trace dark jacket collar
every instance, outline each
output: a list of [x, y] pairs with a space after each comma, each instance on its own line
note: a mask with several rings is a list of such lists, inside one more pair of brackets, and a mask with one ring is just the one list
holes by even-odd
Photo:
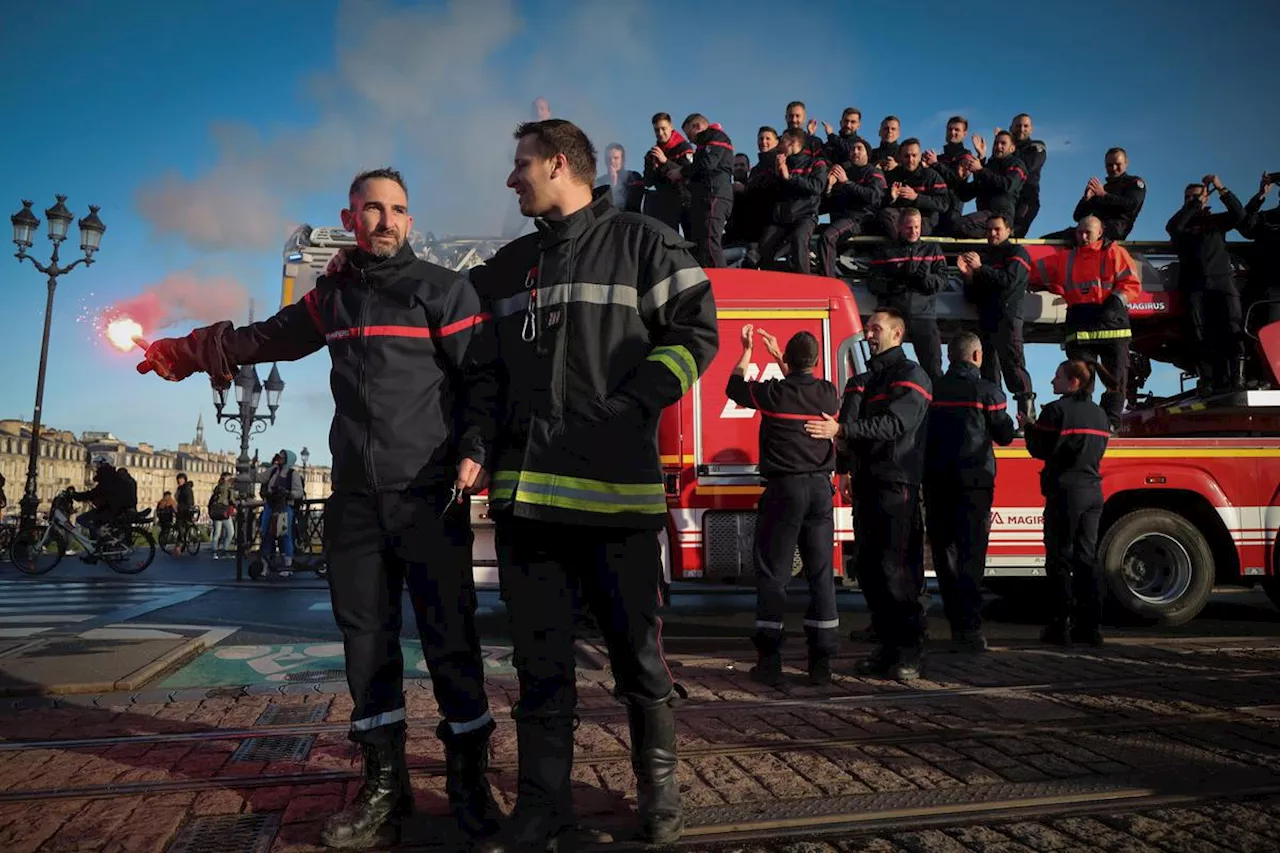
[[598, 221], [614, 213], [611, 188], [606, 186], [594, 188], [592, 196], [592, 200], [589, 204], [562, 220], [553, 221], [542, 219], [536, 220], [539, 247], [545, 249], [564, 241], [578, 238], [588, 230]]
[[980, 374], [979, 368], [970, 362], [964, 361], [957, 361], [950, 364], [947, 372], [949, 374], [961, 377], [974, 379], [979, 378]]
[[868, 363], [869, 368], [874, 372], [879, 372], [906, 362], [907, 361], [905, 353], [900, 345], [899, 345], [872, 356]]
[[410, 304], [417, 291], [419, 282], [405, 274], [418, 260], [407, 240], [393, 257], [383, 259], [375, 257], [359, 249], [352, 253], [344, 270], [348, 282], [359, 283], [393, 296], [403, 303]]

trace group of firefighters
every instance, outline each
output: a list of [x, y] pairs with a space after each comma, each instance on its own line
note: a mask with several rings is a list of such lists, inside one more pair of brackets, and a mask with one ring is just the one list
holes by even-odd
[[[856, 666], [856, 674], [909, 681], [920, 677], [924, 645], [924, 543], [926, 530], [953, 642], [976, 653], [988, 649], [981, 625], [981, 593], [996, 472], [993, 444], [1011, 444], [1016, 429], [999, 386], [981, 377], [984, 353], [980, 336], [966, 331], [950, 339], [948, 371], [935, 379], [905, 355], [902, 346], [907, 325], [900, 311], [884, 306], [871, 315], [864, 329], [871, 356], [867, 372], [850, 378], [841, 397], [834, 385], [813, 375], [821, 354], [815, 336], [800, 331], [781, 349], [769, 332], [746, 325], [741, 332], [743, 354], [727, 383], [726, 394], [739, 405], [760, 411], [760, 469], [766, 485], [760, 500], [755, 547], [757, 613], [753, 640], [759, 655], [751, 677], [770, 686], [781, 682], [785, 594], [797, 547], [811, 594], [803, 622], [811, 683], [828, 684], [839, 625], [832, 568], [834, 473], [847, 474], [857, 530], [855, 573], [870, 612], [874, 652]], [[1041, 476], [1047, 573], [1052, 585], [1052, 619], [1041, 635], [1045, 643], [1101, 645], [1102, 578], [1097, 559], [1097, 539], [1103, 501], [1099, 465], [1111, 434], [1105, 411], [1092, 401], [1095, 364], [1070, 356], [1055, 373], [1053, 388], [1060, 398], [1046, 406], [1036, 422], [1019, 415], [1029, 454], [1046, 462]], [[783, 379], [746, 381], [756, 334], [782, 369]]]
[[[880, 122], [877, 145], [859, 135], [863, 117], [857, 106], [844, 109], [838, 129], [808, 118], [805, 103], [793, 100], [785, 109], [785, 129], [758, 128], [756, 164], [735, 149], [722, 127], [695, 113], [676, 131], [667, 112], [651, 118], [656, 144], [645, 154], [643, 174], [625, 169], [625, 150], [616, 143], [607, 147], [606, 170], [596, 181], [611, 188], [617, 205], [658, 218], [696, 244], [694, 254], [704, 267], [725, 266], [724, 245], [745, 248], [744, 267], [773, 266], [810, 273], [812, 237], [821, 274], [839, 276], [837, 257], [850, 238], [875, 234], [889, 239], [876, 250], [872, 270], [907, 320], [907, 335], [931, 378], [941, 375], [942, 357], [932, 297], [946, 286], [945, 262], [931, 237], [986, 238], [993, 248], [968, 257], [996, 268], [973, 278], [963, 264], [966, 296], [977, 306], [987, 359], [983, 376], [999, 384], [1001, 374], [1021, 413], [1034, 418], [1034, 396], [1023, 358], [1021, 306], [1031, 268], [1029, 257], [1008, 240], [1026, 237], [1040, 209], [1040, 180], [1048, 155], [1045, 142], [1033, 138], [1032, 117], [1022, 112], [994, 134], [990, 152], [982, 135], [971, 135], [964, 116], [948, 118], [941, 150], [926, 149], [918, 138], [901, 138], [900, 119], [890, 114]], [[1278, 174], [1268, 173], [1246, 207], [1212, 174], [1185, 188], [1186, 204], [1166, 225], [1179, 257], [1179, 289], [1189, 301], [1189, 321], [1200, 344], [1197, 370], [1205, 393], [1243, 388], [1246, 376], [1245, 302], [1259, 307], [1254, 326], [1280, 319], [1280, 285], [1275, 274], [1280, 241], [1280, 209], [1260, 209]], [[1073, 213], [1077, 225], [1042, 236], [1075, 242], [1075, 246], [1038, 270], [1043, 285], [1067, 301], [1067, 355], [1101, 362], [1113, 385], [1102, 404], [1115, 426], [1126, 399], [1130, 336], [1127, 303], [1140, 287], [1139, 267], [1118, 242], [1127, 238], [1146, 200], [1146, 182], [1128, 171], [1128, 152], [1116, 146], [1105, 153], [1106, 180], [1091, 176]], [[1237, 282], [1222, 237], [1233, 228], [1256, 242], [1249, 289]], [[1208, 200], [1219, 191], [1226, 213], [1209, 214]], [[994, 222], [1001, 222], [1000, 237], [991, 234]], [[963, 212], [970, 200], [977, 210]]]
[[[704, 266], [732, 202], [730, 184], [689, 182], [694, 247], [660, 220], [615, 206], [612, 187], [596, 187], [596, 150], [582, 130], [566, 120], [544, 119], [519, 125], [509, 186], [536, 228], [464, 275], [419, 259], [405, 240], [414, 226], [403, 178], [392, 168], [363, 172], [352, 181], [340, 218], [358, 245], [338, 254], [310, 292], [269, 319], [237, 328], [227, 321], [152, 343], [138, 369], [177, 382], [199, 371], [227, 381], [245, 364], [294, 360], [327, 348], [331, 359], [333, 492], [326, 503], [324, 533], [333, 610], [343, 637], [348, 683], [353, 700], [349, 736], [361, 748], [365, 778], [356, 797], [325, 822], [320, 841], [338, 849], [366, 849], [395, 836], [415, 804], [406, 759], [400, 591], [407, 585], [441, 717], [447, 794], [462, 844], [481, 852], [557, 850], [574, 826], [571, 786], [575, 723], [575, 614], [585, 606], [604, 635], [618, 698], [627, 708], [641, 841], [671, 843], [684, 831], [673, 706], [680, 692], [664, 659], [659, 612], [662, 569], [659, 539], [668, 511], [657, 444], [657, 419], [698, 381], [719, 349], [715, 302]], [[830, 580], [832, 470], [848, 470], [857, 504], [858, 572], [879, 644], [858, 672], [909, 678], [919, 671], [923, 622], [920, 601], [922, 484], [957, 639], [981, 647], [977, 591], [993, 471], [989, 446], [1012, 432], [998, 387], [980, 378], [981, 341], [964, 334], [951, 343], [951, 368], [919, 367], [903, 354], [915, 296], [940, 270], [941, 252], [925, 245], [881, 258], [886, 303], [865, 326], [872, 363], [843, 393], [811, 374], [819, 357], [816, 339], [798, 335], [779, 353], [788, 377], [770, 386], [731, 379], [729, 395], [765, 411], [760, 556], [759, 673], [777, 672], [782, 588], [797, 541], [814, 578]], [[1053, 381], [1062, 398], [1025, 423], [1031, 453], [1045, 459], [1046, 529], [1064, 597], [1047, 639], [1096, 641], [1098, 460], [1110, 434], [1106, 418], [1091, 401], [1093, 366], [1072, 357]], [[513, 710], [519, 767], [515, 811], [503, 820], [487, 779], [492, 720], [476, 626], [469, 497], [486, 488], [521, 694]], [[992, 215], [983, 226], [996, 249], [962, 262], [973, 288], [1002, 293], [1025, 282], [1026, 259], [1005, 245], [1014, 217]], [[807, 619], [815, 678], [829, 677], [837, 615], [830, 583], [817, 583]], [[721, 128], [693, 115], [684, 128], [695, 141], [694, 172], [733, 154]], [[895, 224], [914, 246], [924, 224], [917, 207], [903, 205]], [[687, 161], [661, 144], [653, 155], [658, 166]], [[1097, 244], [1103, 225], [1087, 216], [1081, 225]]]

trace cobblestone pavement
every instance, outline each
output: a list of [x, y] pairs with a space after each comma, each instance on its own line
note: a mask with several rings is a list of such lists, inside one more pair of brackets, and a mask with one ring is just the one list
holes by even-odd
[[[689, 827], [681, 849], [718, 851], [1000, 853], [1031, 851], [1275, 851], [1280, 846], [1280, 639], [1116, 643], [1098, 650], [1058, 651], [1028, 646], [995, 649], [987, 655], [933, 654], [924, 680], [907, 685], [839, 675], [831, 687], [809, 687], [795, 669], [784, 689], [761, 688], [745, 677], [749, 652], [674, 658], [673, 670], [690, 695], [679, 712], [680, 774]], [[243, 689], [199, 689], [0, 701], [0, 849], [9, 853], [92, 851], [311, 851], [322, 821], [357, 790], [359, 762], [344, 733], [351, 706], [342, 681]], [[579, 671], [582, 723], [576, 734], [575, 800], [587, 849], [626, 849], [634, 800], [624, 710], [610, 697], [607, 671]], [[441, 746], [433, 736], [435, 707], [427, 680], [409, 682], [410, 754], [422, 816], [407, 828], [404, 849], [456, 850], [441, 834], [444, 801]], [[507, 716], [516, 689], [513, 677], [491, 677], [490, 695], [500, 726], [494, 738], [493, 780], [504, 809], [514, 798], [515, 731]], [[836, 671], [849, 672], [853, 657], [845, 657]]]

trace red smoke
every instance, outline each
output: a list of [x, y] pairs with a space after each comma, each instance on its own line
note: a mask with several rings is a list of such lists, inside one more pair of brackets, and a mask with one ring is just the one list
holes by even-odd
[[184, 272], [171, 274], [158, 282], [147, 286], [140, 294], [104, 309], [100, 318], [104, 324], [125, 316], [138, 322], [150, 337], [158, 330], [189, 324], [208, 324], [223, 320], [241, 320], [247, 310], [249, 299], [247, 289], [239, 282], [230, 278], [216, 276], [200, 278], [191, 273]]

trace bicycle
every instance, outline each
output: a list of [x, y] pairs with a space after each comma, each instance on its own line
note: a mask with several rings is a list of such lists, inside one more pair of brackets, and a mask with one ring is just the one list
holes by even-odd
[[172, 557], [176, 557], [184, 553], [194, 556], [198, 554], [201, 546], [201, 542], [194, 517], [183, 519], [181, 512], [175, 522], [172, 532], [161, 545], [166, 554]]
[[74, 541], [83, 549], [82, 560], [90, 564], [102, 559], [116, 573], [133, 575], [145, 570], [153, 561], [156, 550], [156, 542], [148, 527], [150, 523], [150, 509], [127, 514], [123, 519], [105, 524], [100, 528], [96, 542], [82, 535], [71, 520], [74, 502], [70, 488], [54, 496], [47, 524], [22, 530], [15, 534], [9, 552], [11, 561], [24, 573], [35, 575], [44, 574], [59, 564], [66, 553], [69, 541]]

